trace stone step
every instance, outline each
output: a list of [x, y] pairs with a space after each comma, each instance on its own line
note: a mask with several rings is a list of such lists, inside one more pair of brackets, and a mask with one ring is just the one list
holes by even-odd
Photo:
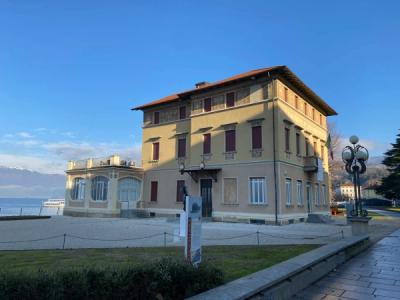
[[310, 213], [312, 214], [308, 214], [307, 223], [321, 223], [328, 224], [333, 223], [333, 221], [330, 216], [326, 215], [316, 214]]

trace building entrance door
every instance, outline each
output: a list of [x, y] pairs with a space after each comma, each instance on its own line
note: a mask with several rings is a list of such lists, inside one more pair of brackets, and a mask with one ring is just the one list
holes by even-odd
[[306, 193], [307, 205], [308, 213], [311, 213], [312, 211], [312, 197], [311, 184], [309, 183], [307, 183], [306, 188]]
[[200, 179], [200, 193], [202, 200], [202, 217], [211, 217], [212, 215], [212, 179]]

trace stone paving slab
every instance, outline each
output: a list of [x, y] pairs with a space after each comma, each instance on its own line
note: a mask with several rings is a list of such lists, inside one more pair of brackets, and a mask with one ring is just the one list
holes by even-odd
[[367, 300], [371, 299], [376, 300], [382, 299], [389, 300], [400, 299], [400, 229], [387, 236], [363, 253], [352, 259], [323, 278], [296, 295], [291, 299], [354, 299]]

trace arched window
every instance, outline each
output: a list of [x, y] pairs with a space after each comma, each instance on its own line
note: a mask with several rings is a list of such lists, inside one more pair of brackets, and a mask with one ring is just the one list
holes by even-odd
[[83, 178], [75, 178], [73, 184], [73, 186], [71, 192], [71, 196], [72, 200], [83, 200], [85, 196], [85, 179]]
[[96, 176], [92, 181], [92, 186], [91, 193], [92, 199], [96, 201], [98, 200], [102, 201], [107, 200], [108, 185], [109, 179], [103, 176]]
[[118, 181], [118, 189], [119, 201], [126, 201], [130, 202], [139, 200], [140, 195], [141, 185], [141, 181], [135, 178], [129, 177], [125, 177], [127, 178], [123, 178]]

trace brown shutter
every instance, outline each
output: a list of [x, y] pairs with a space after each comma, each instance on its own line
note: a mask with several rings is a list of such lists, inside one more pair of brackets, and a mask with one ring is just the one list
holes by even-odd
[[178, 139], [178, 157], [181, 158], [186, 157], [186, 138], [182, 138]]
[[159, 161], [159, 142], [155, 142], [154, 144], [153, 142], [153, 160], [157, 161], [158, 159]]
[[290, 130], [289, 128], [285, 128], [285, 151], [288, 151], [289, 153], [290, 149]]
[[154, 112], [154, 124], [159, 124], [159, 112]]
[[211, 98], [208, 98], [204, 99], [204, 112], [208, 112], [211, 111]]
[[229, 130], [225, 132], [225, 151], [228, 152], [236, 151], [236, 141], [235, 130]]
[[305, 138], [305, 155], [308, 156], [309, 156], [309, 139], [307, 138]]
[[179, 113], [180, 119], [185, 119], [186, 117], [186, 106], [181, 106], [179, 109]]
[[231, 107], [235, 106], [235, 93], [233, 92], [231, 92], [226, 94], [226, 107]]
[[296, 154], [299, 155], [300, 155], [300, 134], [298, 133], [296, 133]]
[[177, 187], [176, 202], [183, 202], [184, 198], [183, 200], [183, 194], [182, 190], [185, 184], [185, 181], [183, 180], [177, 180]]
[[261, 149], [262, 147], [262, 131], [261, 126], [255, 126], [253, 127], [252, 128], [252, 149]]
[[203, 135], [203, 154], [210, 154], [211, 152], [211, 134], [209, 133]]
[[151, 192], [150, 201], [155, 202], [157, 201], [158, 193], [158, 182], [156, 181], [152, 181], [151, 184]]

